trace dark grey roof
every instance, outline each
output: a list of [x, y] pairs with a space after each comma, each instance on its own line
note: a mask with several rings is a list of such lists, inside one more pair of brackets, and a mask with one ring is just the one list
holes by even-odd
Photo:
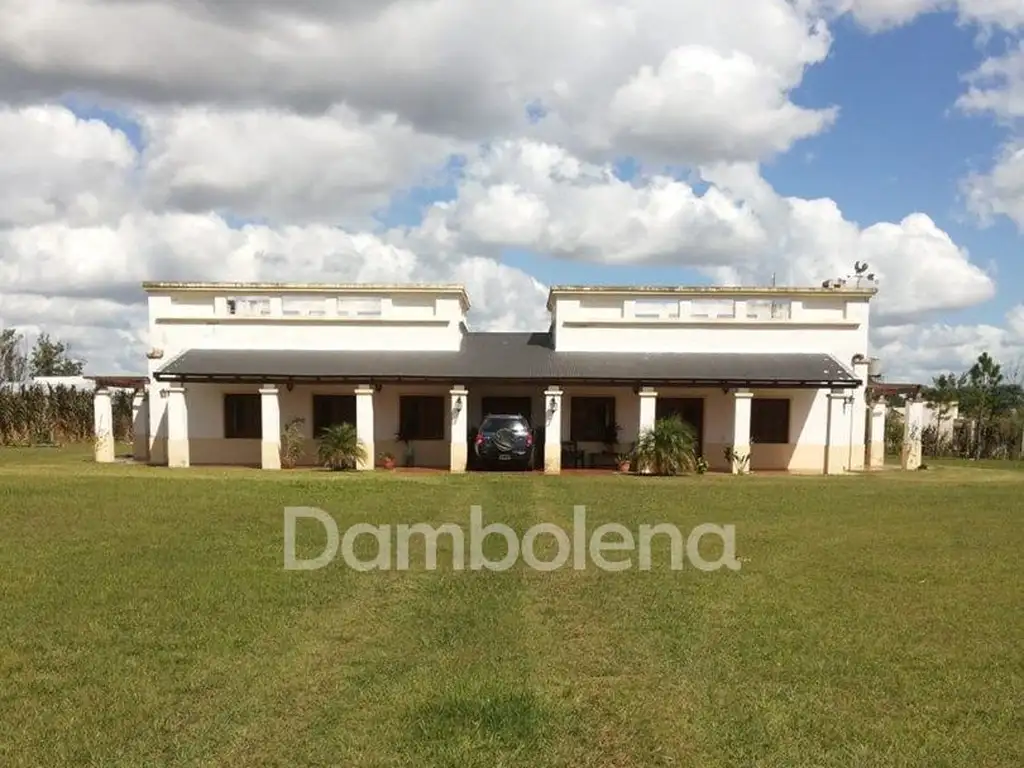
[[189, 350], [168, 363], [156, 375], [157, 380], [236, 380], [269, 381], [334, 380], [375, 382], [429, 380], [457, 383], [481, 380], [548, 382], [671, 383], [698, 385], [818, 386], [853, 387], [861, 383], [830, 355], [818, 353], [654, 353], [554, 352], [548, 333], [476, 333], [465, 333], [460, 351], [313, 351], [291, 350]]

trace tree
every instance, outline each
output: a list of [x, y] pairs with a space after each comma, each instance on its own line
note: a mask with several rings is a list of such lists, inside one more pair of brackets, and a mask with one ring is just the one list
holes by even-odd
[[20, 382], [25, 380], [28, 366], [24, 350], [24, 336], [15, 329], [10, 328], [0, 330], [0, 382]]
[[48, 376], [76, 376], [81, 375], [85, 361], [69, 358], [69, 347], [65, 342], [51, 340], [48, 334], [42, 333], [38, 338], [31, 354], [30, 363], [30, 373], [31, 377]]

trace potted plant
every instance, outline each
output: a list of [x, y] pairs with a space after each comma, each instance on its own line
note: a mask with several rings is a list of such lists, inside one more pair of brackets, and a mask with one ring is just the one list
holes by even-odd
[[395, 456], [389, 452], [382, 452], [378, 458], [384, 469], [391, 470], [395, 469], [396, 461]]
[[629, 473], [631, 466], [631, 456], [628, 454], [619, 454], [616, 459], [619, 473]]
[[740, 453], [735, 450], [734, 446], [730, 445], [725, 447], [724, 452], [724, 456], [726, 461], [734, 472], [738, 474], [747, 474], [749, 470], [750, 453]]
[[355, 469], [358, 464], [367, 461], [367, 451], [365, 446], [358, 438], [355, 425], [346, 423], [330, 426], [323, 430], [319, 439], [318, 454], [318, 461], [320, 465], [332, 470], [346, 470]]

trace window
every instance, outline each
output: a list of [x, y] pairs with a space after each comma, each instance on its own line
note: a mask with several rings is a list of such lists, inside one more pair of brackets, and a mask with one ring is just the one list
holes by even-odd
[[658, 397], [656, 404], [656, 420], [677, 416], [693, 428], [697, 436], [698, 444], [702, 444], [703, 432], [703, 422], [704, 400], [700, 398], [664, 398]]
[[246, 316], [270, 316], [270, 298], [257, 296], [231, 296], [226, 298], [227, 307], [229, 315]]
[[785, 444], [789, 442], [790, 406], [790, 399], [777, 399], [753, 398], [751, 405], [751, 441], [756, 444]]
[[445, 422], [445, 396], [401, 396], [399, 403], [399, 423], [400, 433], [406, 440], [444, 440]]
[[634, 301], [634, 316], [638, 318], [679, 318], [680, 303], [678, 299], [673, 301], [658, 299], [638, 299]]
[[346, 316], [357, 316], [374, 317], [381, 316], [382, 312], [382, 300], [379, 298], [359, 298], [339, 297], [337, 303], [337, 310], [339, 315]]
[[226, 394], [224, 398], [224, 434], [227, 439], [262, 439], [262, 408], [259, 394]]
[[608, 435], [608, 427], [615, 424], [615, 397], [572, 397], [570, 401], [570, 440], [581, 442], [605, 442]]
[[313, 435], [318, 438], [325, 428], [346, 423], [356, 425], [356, 399], [354, 395], [349, 396], [341, 395], [313, 395]]

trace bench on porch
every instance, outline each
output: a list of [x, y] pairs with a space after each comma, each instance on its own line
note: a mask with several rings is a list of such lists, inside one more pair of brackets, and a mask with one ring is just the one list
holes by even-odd
[[576, 441], [563, 441], [561, 447], [561, 465], [565, 468], [585, 468], [585, 454], [580, 448]]

